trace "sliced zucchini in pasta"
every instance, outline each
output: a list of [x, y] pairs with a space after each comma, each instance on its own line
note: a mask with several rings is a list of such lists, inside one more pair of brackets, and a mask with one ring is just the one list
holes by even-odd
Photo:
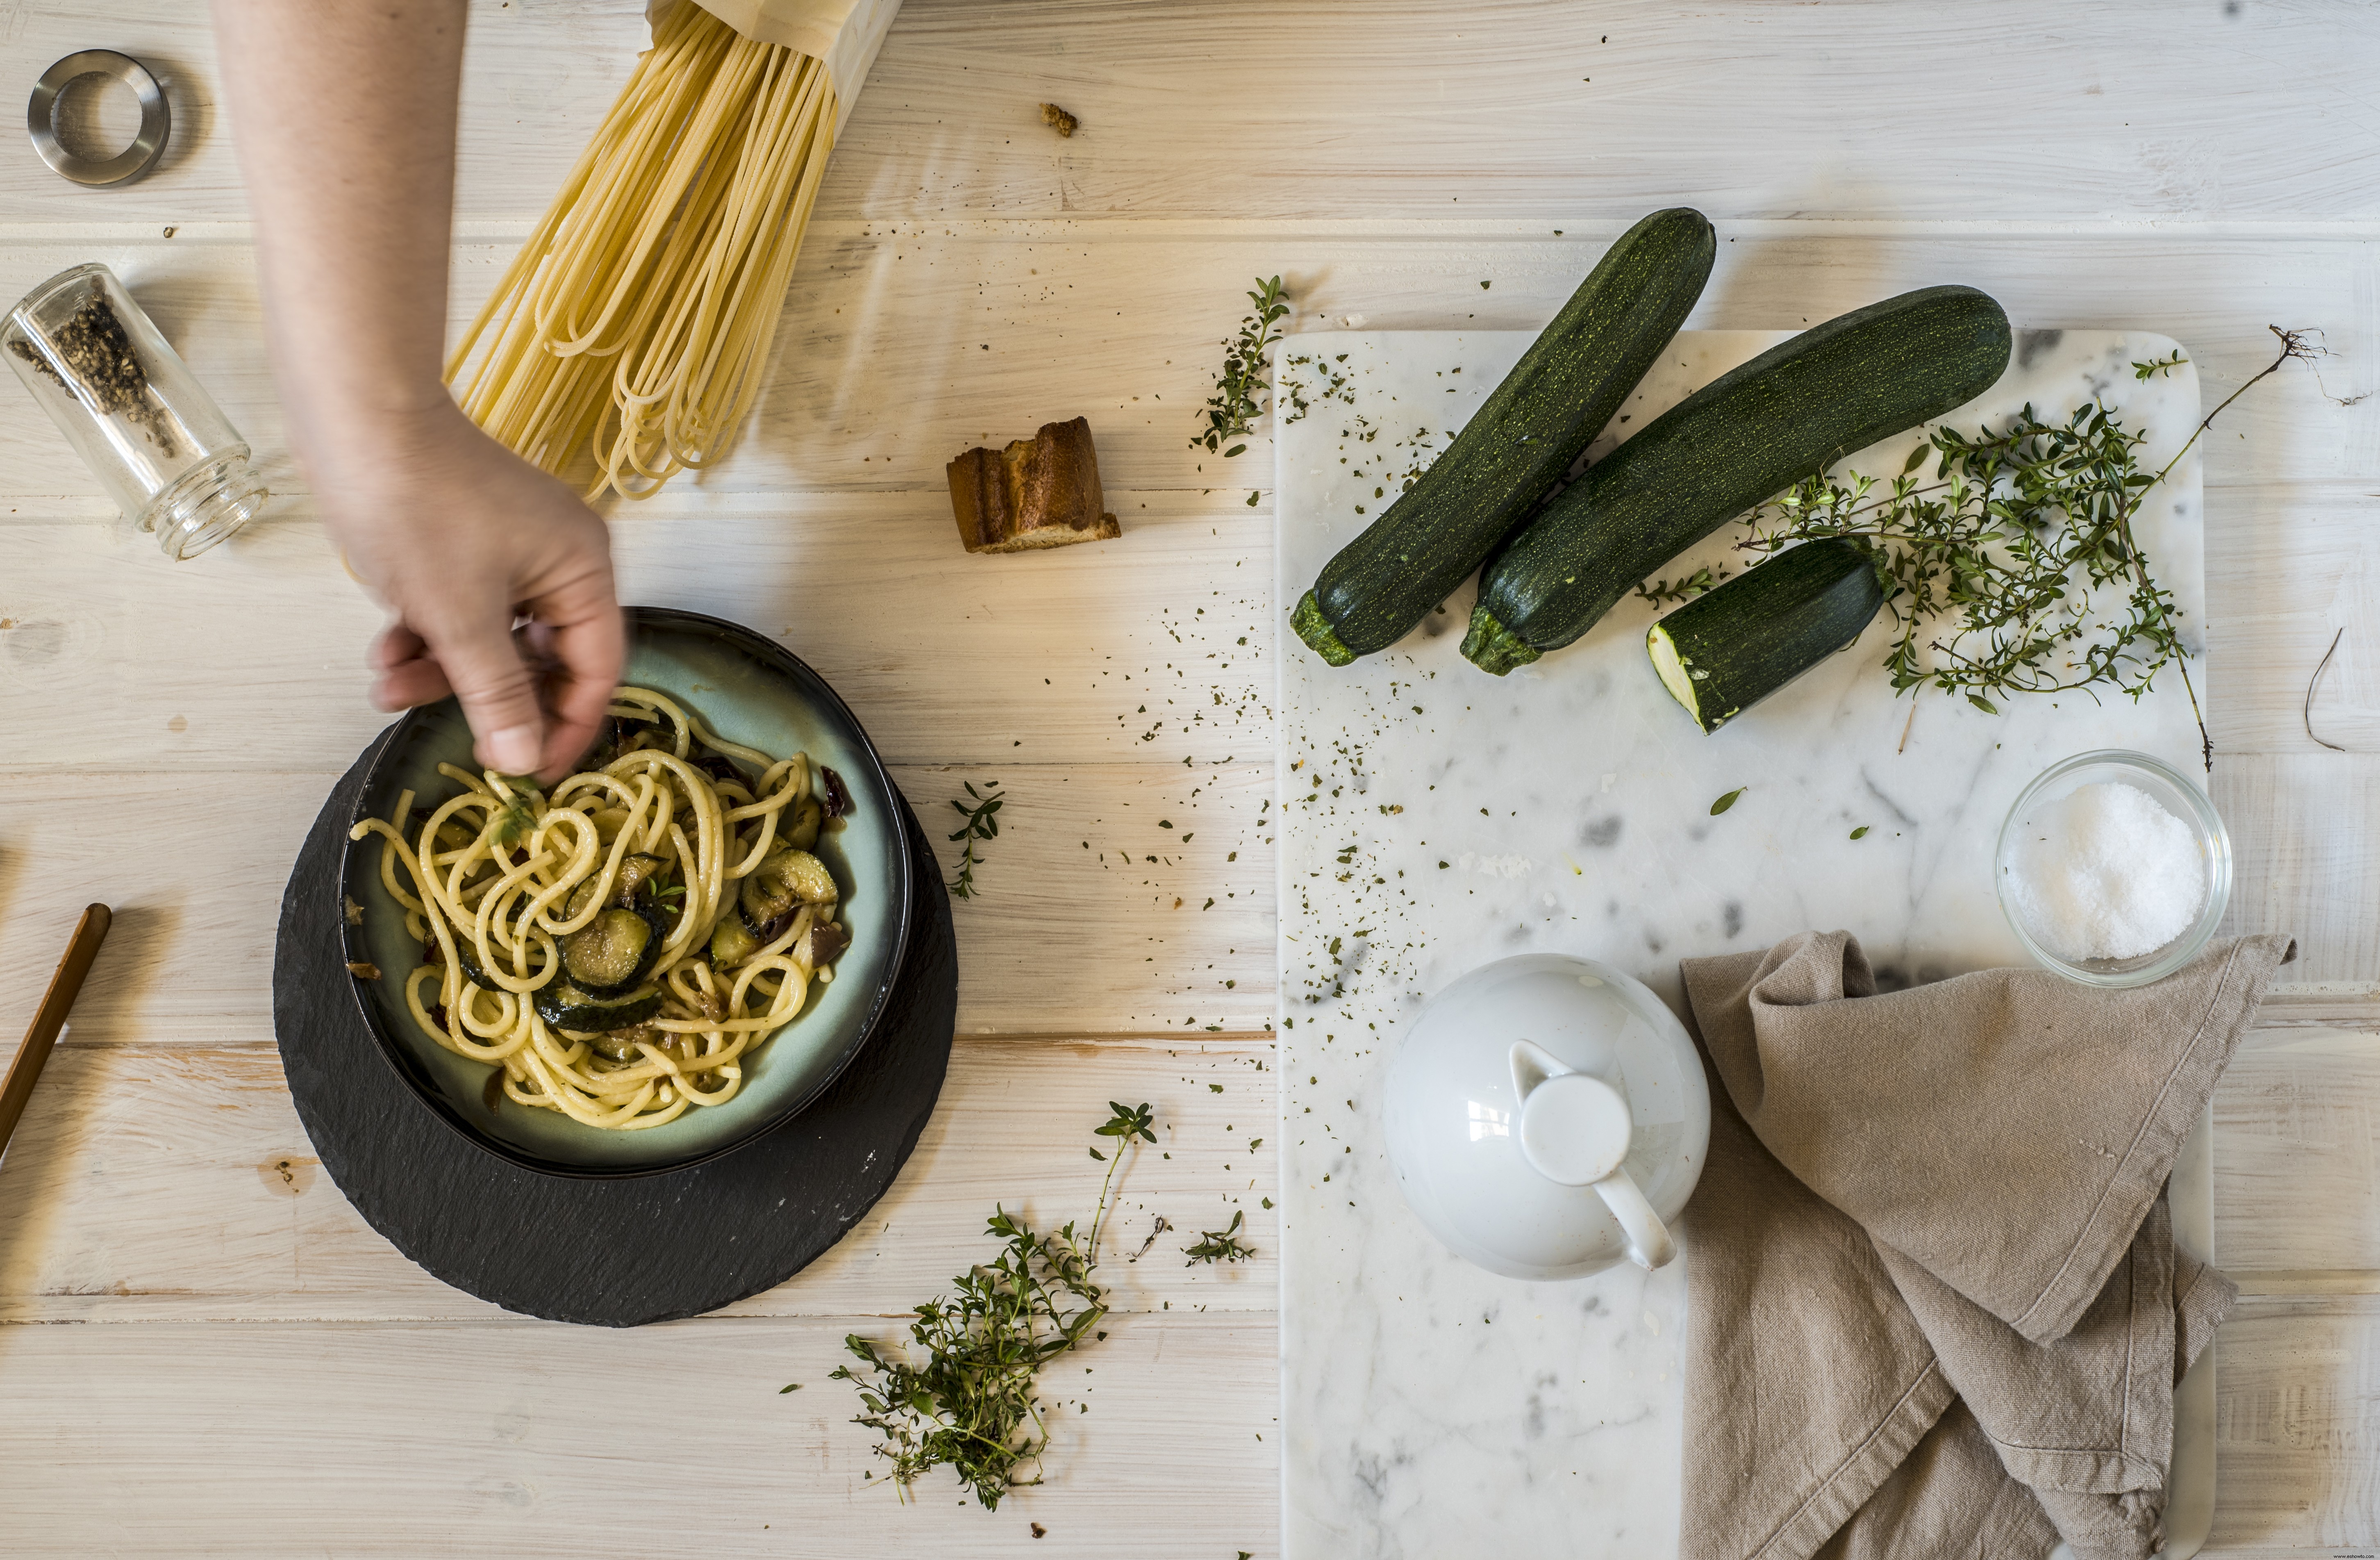
[[[627, 906], [636, 896], [638, 889], [649, 882], [656, 882], [669, 871], [672, 863], [660, 857], [640, 852], [624, 857], [613, 886], [613, 902]], [[566, 903], [563, 919], [565, 922], [580, 915], [601, 884], [601, 872], [585, 879], [573, 892]]]
[[764, 945], [744, 923], [740, 916], [723, 916], [715, 927], [709, 945], [710, 960], [714, 969], [724, 969], [741, 963]]
[[548, 1024], [561, 1030], [585, 1033], [604, 1032], [644, 1025], [660, 1012], [664, 994], [658, 986], [646, 986], [614, 998], [600, 998], [564, 981], [551, 983], [535, 993], [536, 1011]]
[[590, 995], [604, 999], [629, 991], [643, 980], [659, 957], [667, 934], [662, 919], [646, 896], [629, 905], [605, 908], [587, 926], [568, 935], [563, 942], [563, 965], [571, 981]]
[[791, 819], [779, 836], [783, 845], [807, 852], [815, 847], [824, 817], [823, 806], [814, 798], [803, 798]]
[[473, 945], [458, 935], [455, 939], [455, 949], [458, 966], [465, 978], [474, 985], [492, 992], [502, 992], [504, 988], [490, 978], [473, 957]]
[[804, 849], [787, 848], [771, 854], [741, 883], [739, 904], [747, 927], [757, 932], [804, 904], [817, 905], [832, 904], [839, 898], [839, 891], [828, 869], [818, 858]]

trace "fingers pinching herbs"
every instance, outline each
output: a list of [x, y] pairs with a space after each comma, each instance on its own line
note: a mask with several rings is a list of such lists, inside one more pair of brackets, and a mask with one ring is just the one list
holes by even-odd
[[538, 772], [542, 761], [546, 732], [536, 679], [516, 647], [508, 625], [482, 618], [463, 620], [446, 633], [431, 633], [429, 649], [461, 705], [476, 738], [475, 754], [480, 764], [505, 774], [525, 775]]

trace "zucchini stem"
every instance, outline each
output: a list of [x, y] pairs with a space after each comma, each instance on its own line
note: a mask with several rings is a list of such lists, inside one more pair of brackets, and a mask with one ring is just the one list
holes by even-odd
[[1322, 613], [1314, 592], [1310, 590], [1301, 599], [1293, 613], [1292, 626], [1301, 639], [1330, 665], [1342, 667], [1356, 659], [1355, 653], [1341, 640], [1332, 626]]
[[1517, 637], [1495, 617], [1485, 603], [1475, 605], [1461, 651], [1464, 657], [1485, 671], [1500, 676], [1539, 659], [1542, 652]]

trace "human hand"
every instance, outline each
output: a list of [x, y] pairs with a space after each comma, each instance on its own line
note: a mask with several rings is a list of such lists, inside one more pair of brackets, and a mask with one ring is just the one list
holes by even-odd
[[555, 779], [590, 747], [625, 659], [625, 625], [615, 596], [605, 523], [567, 489], [493, 441], [442, 396], [439, 404], [382, 420], [369, 443], [334, 441], [342, 453], [314, 459], [329, 527], [353, 571], [393, 616], [370, 650], [375, 703], [391, 712], [455, 694], [471, 725], [480, 763], [502, 773]]

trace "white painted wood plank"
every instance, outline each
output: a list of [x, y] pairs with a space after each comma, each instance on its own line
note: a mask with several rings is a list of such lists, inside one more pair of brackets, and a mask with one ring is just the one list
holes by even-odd
[[[2316, 737], [2356, 753], [2380, 752], [2380, 506], [2363, 483], [2352, 486], [2287, 486], [2228, 490], [2211, 498], [2206, 562], [2211, 601], [2207, 630], [2215, 694], [2211, 725], [2219, 750], [2227, 754], [2256, 752], [2329, 757]], [[2336, 636], [2338, 648], [2325, 669], [2321, 664]]]
[[2338, 1029], [2367, 1033], [2380, 1032], [2380, 982], [2337, 981], [2333, 982], [2277, 981], [2268, 988], [2256, 1018], [2259, 1030], [2299, 1029]]
[[[718, 469], [622, 514], [681, 511], [731, 494], [856, 487], [914, 494], [917, 524], [950, 530], [943, 466], [967, 446], [1023, 436], [1053, 418], [1088, 417], [1110, 491], [1172, 488], [1242, 500], [1269, 480], [1269, 442], [1229, 462], [1189, 447], [1226, 338], [1243, 313], [1250, 278], [1282, 274], [1307, 329], [1361, 317], [1371, 329], [1539, 328], [1600, 256], [1612, 227], [1518, 238], [1462, 232], [1214, 231], [1120, 222], [867, 224], [812, 234], [796, 272], [770, 378], [739, 445]], [[2204, 238], [2184, 233], [2057, 236], [1911, 231], [1836, 235], [1826, 224], [1776, 225], [1739, 235], [1722, 224], [1718, 265], [1692, 326], [1791, 329], [1913, 286], [1959, 280], [1991, 290], [2021, 326], [2143, 328], [2178, 336], [2199, 363], [2211, 404], [2274, 358], [2267, 323], [2320, 328], [2337, 355], [2316, 377], [2295, 365], [2233, 408], [2206, 448], [2209, 484], [2380, 478], [2380, 395], [2346, 408], [2330, 401], [2380, 389], [2380, 309], [2369, 241]], [[251, 254], [244, 243], [144, 239], [0, 245], [0, 298], [90, 258], [115, 265], [254, 446], [277, 491], [297, 483], [266, 363]], [[14, 414], [0, 420], [0, 511], [103, 518], [111, 510], [45, 418]], [[453, 317], [459, 327], [510, 260], [512, 241], [457, 247]]]
[[2329, 753], [2232, 755], [2219, 751], [2208, 789], [2230, 833], [2234, 855], [2234, 880], [2226, 932], [2279, 931], [2298, 937], [2298, 960], [2286, 970], [2295, 981], [2363, 982], [2380, 980], [2380, 912], [2372, 887], [2380, 878], [2380, 758]]
[[[0, 1322], [491, 1319], [504, 1313], [422, 1273], [365, 1223], [324, 1170], [291, 1104], [277, 1055], [267, 1047], [133, 1046], [60, 1048], [0, 1168]], [[894, 1187], [842, 1243], [800, 1275], [723, 1313], [739, 1316], [895, 1316], [947, 1289], [951, 1275], [997, 1249], [983, 1225], [997, 1203], [1048, 1226], [1089, 1218], [1104, 1167], [1086, 1152], [1112, 1099], [1153, 1104], [1160, 1140], [1125, 1167], [1100, 1269], [1118, 1311], [1270, 1311], [1276, 1305], [1275, 1150], [1269, 1142], [1275, 1108], [1269, 1043], [966, 1040], [958, 1044], [937, 1111]], [[1181, 1250], [1237, 1213], [1258, 1256], [1242, 1264], [1190, 1264]], [[1173, 1226], [1133, 1261], [1160, 1215]]]
[[[2380, 117], [2366, 87], [2374, 42], [2346, 4], [2190, 9], [2145, 25], [2136, 11], [2029, 5], [1974, 9], [1949, 1], [1799, 8], [1737, 3], [1679, 8], [1649, 0], [1584, 7], [1544, 0], [1442, 6], [1422, 0], [1280, 7], [1254, 0], [1185, 7], [1093, 7], [1061, 2], [1002, 6], [1001, 69], [989, 67], [981, 30], [958, 5], [907, 6], [842, 149], [836, 197], [880, 214], [901, 206], [921, 218], [971, 212], [1220, 212], [1293, 222], [1318, 215], [1633, 215], [1685, 196], [1732, 214], [1915, 217], [1955, 221], [2004, 212], [2037, 218], [2368, 215], [2379, 209], [2343, 138], [2368, 139]], [[1034, 100], [1053, 95], [1084, 119], [1081, 132], [1059, 141], [1034, 123]], [[2321, 144], [2290, 136], [2286, 104], [2325, 127]]]
[[[979, 896], [955, 905], [962, 972], [961, 1032], [1264, 1031], [1272, 1020], [1273, 881], [1269, 766], [1145, 763], [894, 771], [894, 778], [929, 824], [948, 871], [959, 847], [943, 837], [962, 779], [1002, 781], [1011, 798], [977, 875]], [[167, 821], [128, 829], [124, 823], [178, 784], [147, 774], [42, 776], [0, 771], [0, 1036], [21, 1032], [80, 907], [97, 898], [115, 908], [115, 923], [77, 1008], [67, 1043], [261, 1043], [271, 1042], [271, 969], [281, 896], [293, 857], [335, 778], [326, 774], [210, 776], [178, 786]], [[159, 827], [176, 836], [168, 848], [154, 843]]]
[[[2038, 0], [1979, 9], [1949, 1], [1783, 8], [1741, 0], [1683, 9], [1647, 0], [1580, 7], [1559, 0], [1498, 0], [1452, 11], [1426, 0], [1276, 6], [1258, 0], [1207, 0], [1195, 6], [1006, 0], [996, 30], [965, 0], [908, 0], [880, 55], [820, 201], [822, 215], [1200, 213], [1294, 222], [1321, 216], [1622, 218], [1690, 196], [1718, 216], [2327, 222], [2380, 217], [2380, 198], [2362, 165], [2380, 116], [2366, 86], [2380, 53], [2353, 0], [2188, 7], [2148, 22], [2130, 7], [2076, 7]], [[644, 37], [636, 0], [574, 6], [487, 0], [471, 6], [458, 203], [465, 215], [539, 210], [615, 92]], [[137, 215], [162, 222], [239, 213], [241, 206], [203, 7], [178, 0], [116, 5], [104, 42], [160, 63], [175, 79], [177, 147], [148, 181], [100, 198], [77, 191], [20, 152], [0, 171], [0, 219], [66, 222]], [[67, 5], [17, 6], [0, 40], [0, 79], [29, 82], [52, 58], [95, 43], [87, 15]], [[1054, 97], [1081, 116], [1081, 131], [1062, 140], [1038, 120], [1037, 103]]]
[[[261, 1047], [113, 1046], [64, 1048], [47, 1074], [18, 1151], [0, 1163], [0, 1313], [18, 1319], [417, 1319], [476, 1315], [485, 1309], [419, 1274], [367, 1228], [322, 1174], [286, 1099], [276, 1058]], [[1128, 1249], [1146, 1235], [1146, 1216], [1162, 1213], [1181, 1228], [1203, 1227], [1184, 1209], [1244, 1207], [1262, 1259], [1239, 1270], [1186, 1270], [1170, 1261], [1116, 1267], [1125, 1309], [1202, 1304], [1233, 1310], [1271, 1307], [1273, 1152], [1249, 1151], [1274, 1112], [1269, 1046], [1240, 1043], [963, 1040], [941, 1107], [902, 1181], [851, 1240], [785, 1287], [735, 1309], [759, 1315], [892, 1311], [929, 1292], [979, 1232], [984, 1197], [1061, 1221], [1090, 1175], [1077, 1140], [1111, 1097], [1150, 1098], [1169, 1130], [1161, 1149], [1135, 1169], [1121, 1228]], [[2217, 1260], [2252, 1293], [2379, 1293], [2380, 1037], [2343, 1031], [2267, 1030], [2252, 1037], [2216, 1096]]]
[[2245, 1300], [2217, 1335], [2217, 1504], [2208, 1554], [2263, 1553], [2292, 1547], [2367, 1554], [2380, 1542], [2380, 1298]]
[[1047, 1381], [1054, 1438], [1042, 1487], [1014, 1493], [987, 1514], [942, 1471], [905, 1508], [865, 1475], [878, 1468], [850, 1386], [829, 1378], [850, 1326], [889, 1335], [877, 1319], [700, 1322], [613, 1333], [540, 1324], [0, 1327], [0, 1454], [8, 1463], [10, 1549], [44, 1554], [523, 1556], [962, 1554], [978, 1556], [1274, 1554], [1273, 1332], [1259, 1321], [1174, 1315], [1130, 1318]]
[[[137, 183], [104, 190], [85, 189], [53, 174], [16, 137], [0, 164], [0, 225], [136, 223], [146, 227], [248, 217], [208, 7], [199, 0], [112, 0], [102, 21], [87, 5], [35, 2], [12, 6], [0, 28], [0, 79], [30, 85], [52, 61], [77, 50], [107, 46], [140, 58], [162, 79], [174, 117], [168, 150], [155, 170]], [[640, 0], [541, 3], [538, 0], [478, 0], [470, 8], [459, 134], [457, 213], [465, 220], [488, 215], [534, 217], [544, 206], [618, 92], [647, 38]]]
[[2380, 1294], [2380, 1034], [2309, 1027], [2259, 1030], [2243, 1044], [2214, 1095], [2216, 1262], [2250, 1291], [2320, 1286], [2329, 1292]]
[[[784, 642], [838, 689], [890, 761], [908, 764], [1160, 762], [1177, 767], [1269, 762], [1271, 748], [1270, 588], [1267, 517], [1245, 508], [1203, 509], [1195, 497], [1137, 511], [1120, 540], [1014, 556], [965, 555], [939, 494], [929, 500], [881, 494], [774, 505], [769, 517], [731, 511], [620, 525], [614, 544], [621, 595], [628, 602], [686, 607], [745, 623]], [[264, 525], [191, 566], [176, 566], [120, 528], [92, 525], [0, 530], [12, 555], [0, 583], [0, 695], [9, 717], [13, 769], [342, 770], [387, 720], [365, 703], [364, 652], [382, 620], [311, 525]]]

